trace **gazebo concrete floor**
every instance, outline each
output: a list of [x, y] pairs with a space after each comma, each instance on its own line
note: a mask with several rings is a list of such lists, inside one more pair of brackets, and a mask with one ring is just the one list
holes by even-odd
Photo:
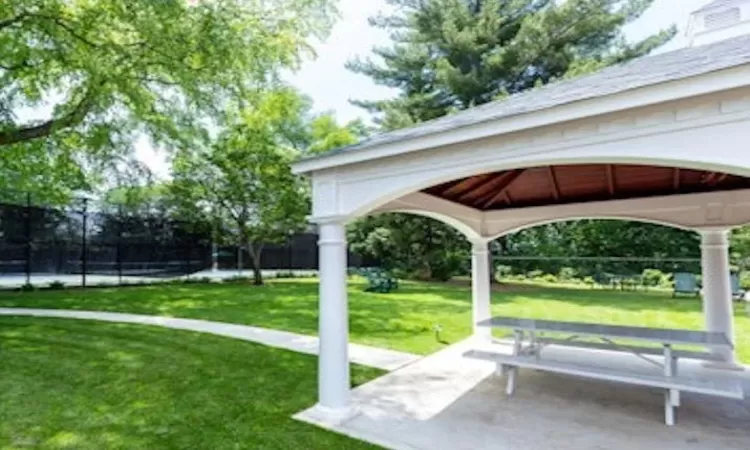
[[[711, 449], [750, 449], [750, 398], [742, 401], [682, 393], [682, 406], [676, 410], [677, 424], [671, 428], [664, 425], [663, 390], [569, 377], [530, 370], [520, 370], [515, 395], [509, 399], [505, 394], [505, 379], [494, 375], [494, 364], [462, 358], [463, 352], [476, 346], [468, 339], [352, 390], [356, 414], [342, 423], [329, 422], [313, 408], [298, 414], [296, 418], [386, 447], [397, 449], [609, 449]], [[572, 358], [654, 372], [660, 369], [632, 356], [609, 352], [551, 348], [544, 351], [558, 359]], [[742, 377], [746, 394], [750, 394], [750, 371], [716, 371], [704, 368], [699, 361], [680, 360], [680, 374], [710, 373], [714, 376]], [[501, 347], [510, 352], [508, 344]]]

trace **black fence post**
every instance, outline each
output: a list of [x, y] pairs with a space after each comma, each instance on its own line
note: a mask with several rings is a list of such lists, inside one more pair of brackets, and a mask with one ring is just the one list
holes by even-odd
[[121, 255], [122, 247], [123, 217], [122, 212], [122, 205], [118, 205], [118, 215], [117, 220], [118, 224], [117, 229], [116, 254], [116, 259], [118, 279], [118, 285], [122, 285], [122, 253]]
[[32, 217], [31, 207], [32, 209], [31, 200], [31, 193], [27, 193], [26, 197], [25, 220], [26, 256], [25, 254], [25, 260], [26, 284], [31, 284], [32, 260], [32, 228], [31, 223]]
[[292, 235], [290, 235], [287, 240], [287, 247], [288, 253], [287, 257], [288, 261], [288, 270], [290, 273], [293, 269], [293, 239]]
[[187, 273], [188, 275], [192, 273], [192, 252], [193, 254], [192, 247], [192, 241], [193, 237], [192, 234], [188, 236], [187, 243]]
[[83, 202], [82, 213], [82, 223], [83, 227], [82, 234], [82, 252], [81, 256], [82, 278], [82, 287], [86, 287], [87, 260], [87, 212], [88, 200], [89, 199], [85, 198], [81, 201]]

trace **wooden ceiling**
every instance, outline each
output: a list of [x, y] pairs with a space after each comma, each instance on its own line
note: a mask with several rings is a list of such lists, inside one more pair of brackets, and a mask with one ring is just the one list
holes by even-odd
[[685, 169], [639, 165], [587, 164], [583, 165], [562, 165], [510, 170], [463, 178], [429, 188], [422, 192], [483, 211], [620, 199], [740, 189], [750, 188], [750, 179], [723, 173]]

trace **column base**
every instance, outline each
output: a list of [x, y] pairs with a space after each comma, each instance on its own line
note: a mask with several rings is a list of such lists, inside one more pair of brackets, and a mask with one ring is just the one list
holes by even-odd
[[492, 343], [493, 339], [492, 332], [492, 328], [485, 328], [483, 327], [478, 329], [473, 333], [472, 337], [476, 342], [481, 343], [488, 343], [486, 344]]
[[294, 416], [293, 418], [317, 425], [330, 427], [339, 425], [350, 420], [359, 414], [358, 408], [352, 406], [341, 408], [332, 408], [324, 406], [318, 403], [314, 406]]

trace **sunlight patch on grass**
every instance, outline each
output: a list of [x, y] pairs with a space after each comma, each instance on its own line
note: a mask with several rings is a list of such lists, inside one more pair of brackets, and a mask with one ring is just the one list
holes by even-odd
[[[0, 448], [35, 448], [96, 450], [112, 448], [134, 449], [179, 448], [211, 449], [298, 448], [300, 443], [311, 449], [364, 449], [372, 446], [291, 419], [292, 415], [314, 404], [316, 397], [316, 358], [222, 337], [156, 327], [28, 317], [0, 317], [0, 341], [2, 345], [2, 363], [0, 369]], [[382, 374], [377, 370], [352, 365], [353, 384], [360, 384]], [[28, 342], [35, 342], [33, 353], [28, 350]]]
[[[318, 279], [274, 279], [262, 287], [237, 284], [179, 285], [81, 291], [46, 291], [0, 294], [0, 306], [83, 309], [165, 315], [245, 324], [315, 335], [318, 329]], [[434, 283], [404, 282], [399, 289], [389, 294], [364, 293], [365, 282], [353, 279], [349, 287], [350, 337], [353, 342], [422, 354], [433, 352], [467, 337], [471, 332], [471, 294], [469, 282], [465, 281], [444, 284]], [[496, 315], [667, 328], [704, 329], [701, 301], [695, 297], [671, 298], [671, 293], [662, 291], [628, 292], [601, 289], [502, 285], [492, 292], [492, 312]], [[738, 305], [735, 311], [737, 348], [740, 359], [750, 363], [750, 317], [742, 305]], [[434, 336], [433, 326], [439, 324], [442, 328], [440, 343]]]

